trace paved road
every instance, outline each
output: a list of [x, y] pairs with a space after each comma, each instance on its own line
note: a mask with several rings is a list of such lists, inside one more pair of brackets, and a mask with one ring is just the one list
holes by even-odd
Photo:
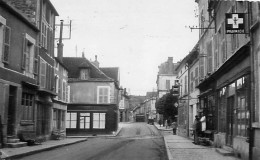
[[117, 137], [106, 137], [90, 138], [88, 141], [68, 146], [65, 146], [54, 150], [48, 151], [22, 158], [21, 160], [167, 160], [167, 155], [162, 135], [160, 133], [153, 125], [149, 125], [145, 123], [124, 123], [126, 124], [121, 124], [122, 126], [121, 132], [119, 133]]

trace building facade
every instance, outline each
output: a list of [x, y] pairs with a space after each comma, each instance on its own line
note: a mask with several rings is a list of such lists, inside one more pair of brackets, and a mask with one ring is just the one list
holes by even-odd
[[[34, 139], [40, 139], [45, 140], [50, 138], [51, 134], [51, 120], [52, 96], [56, 94], [53, 91], [54, 72], [53, 68], [54, 62], [53, 56], [54, 46], [54, 28], [55, 16], [58, 15], [55, 9], [48, 0], [43, 0], [39, 1], [33, 0], [29, 1], [15, 0], [1, 0], [0, 22], [0, 51], [1, 61], [0, 65], [1, 71], [1, 86], [3, 91], [0, 100], [2, 104], [3, 108], [1, 116], [2, 118], [3, 128], [1, 131], [3, 136], [1, 139], [2, 144], [6, 144], [9, 139], [22, 137], [29, 134]], [[43, 28], [43, 21], [48, 24]]]
[[[118, 97], [119, 91], [118, 83], [119, 79], [113, 79], [109, 77], [120, 77], [117, 75], [111, 76], [114, 74], [107, 75], [99, 68], [94, 65], [84, 57], [64, 57], [63, 60], [64, 65], [68, 68], [68, 72], [70, 92], [70, 102], [68, 105], [66, 119], [66, 135], [85, 135], [89, 134], [110, 133], [117, 130], [118, 124], [118, 107], [119, 101]], [[118, 73], [118, 69], [114, 72]]]
[[[37, 44], [37, 40], [39, 29], [28, 17], [13, 5], [5, 1], [0, 1], [0, 72], [0, 87], [1, 93], [0, 97], [1, 109], [1, 122], [2, 126], [1, 131], [1, 142], [2, 146], [6, 145], [9, 139], [16, 138], [21, 131], [30, 129], [34, 130], [36, 126], [35, 119], [35, 114], [36, 108], [35, 101], [37, 94], [37, 90], [38, 70], [37, 66], [34, 62], [34, 56], [38, 60]], [[25, 53], [30, 56], [25, 60], [24, 54]]]
[[175, 84], [177, 80], [178, 82], [177, 78], [177, 74], [175, 70], [177, 63], [173, 63], [173, 57], [168, 57], [168, 59], [167, 61], [163, 63], [158, 67], [159, 69], [157, 76], [157, 78], [156, 82], [157, 86], [158, 98], [161, 98], [164, 94], [169, 93], [170, 90], [174, 84]]
[[[199, 45], [199, 75], [200, 81], [198, 87], [200, 91], [199, 100], [200, 109], [206, 117], [206, 130], [215, 146], [220, 147], [226, 146], [231, 148], [234, 152], [237, 155], [243, 159], [251, 159], [252, 153], [252, 134], [251, 132], [253, 116], [255, 112], [254, 101], [254, 95], [252, 85], [254, 74], [253, 75], [254, 70], [252, 61], [251, 44], [255, 43], [250, 36], [250, 28], [255, 15], [251, 14], [254, 5], [259, 6], [258, 2], [232, 1], [220, 1], [196, 0], [199, 7], [199, 21], [200, 33], [198, 45]], [[226, 33], [228, 21], [225, 16], [226, 13], [240, 13], [245, 15], [243, 21], [245, 29], [245, 34], [230, 34]]]

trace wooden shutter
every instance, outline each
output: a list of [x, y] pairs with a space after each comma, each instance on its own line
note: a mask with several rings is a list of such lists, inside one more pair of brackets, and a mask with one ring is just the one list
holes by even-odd
[[36, 44], [34, 47], [35, 54], [34, 52], [34, 65], [33, 65], [34, 67], [33, 72], [34, 70], [34, 74], [38, 74], [38, 69], [39, 63], [38, 62], [39, 48]]
[[208, 65], [208, 72], [212, 72], [213, 64], [212, 49], [212, 40], [210, 40], [207, 45], [207, 51]]
[[3, 48], [4, 50], [2, 58], [3, 62], [4, 62], [8, 63], [9, 59], [10, 47], [10, 41], [11, 29], [9, 27], [5, 26], [4, 29], [4, 48]]
[[23, 41], [23, 45], [22, 58], [22, 62], [21, 67], [24, 71], [25, 70], [26, 62], [27, 57], [25, 56], [27, 56], [26, 51], [28, 40], [24, 37]]

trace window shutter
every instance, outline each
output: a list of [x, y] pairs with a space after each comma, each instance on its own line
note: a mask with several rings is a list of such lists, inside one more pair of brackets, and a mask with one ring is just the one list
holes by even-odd
[[8, 63], [9, 59], [10, 47], [10, 41], [11, 29], [9, 27], [5, 26], [4, 29], [4, 50], [2, 58], [3, 62], [4, 62]]
[[23, 45], [22, 58], [22, 62], [21, 67], [24, 71], [25, 70], [26, 62], [27, 57], [25, 56], [27, 56], [26, 51], [28, 41], [24, 36]]
[[34, 67], [33, 71], [34, 69], [34, 74], [38, 74], [38, 64], [39, 66], [38, 60], [39, 48], [36, 44], [34, 50], [35, 51], [34, 56]]

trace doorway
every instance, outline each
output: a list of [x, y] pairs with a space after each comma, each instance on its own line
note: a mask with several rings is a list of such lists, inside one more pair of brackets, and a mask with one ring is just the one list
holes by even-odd
[[15, 117], [16, 110], [15, 107], [16, 109], [16, 103], [17, 87], [13, 86], [10, 86], [9, 89], [9, 97], [8, 112], [7, 133], [8, 136], [13, 136], [15, 133], [15, 119], [16, 115]]
[[232, 146], [233, 144], [234, 127], [235, 126], [234, 123], [234, 113], [235, 115], [234, 104], [235, 100], [234, 96], [232, 96], [228, 98], [227, 101], [227, 128], [226, 143], [228, 146]]

